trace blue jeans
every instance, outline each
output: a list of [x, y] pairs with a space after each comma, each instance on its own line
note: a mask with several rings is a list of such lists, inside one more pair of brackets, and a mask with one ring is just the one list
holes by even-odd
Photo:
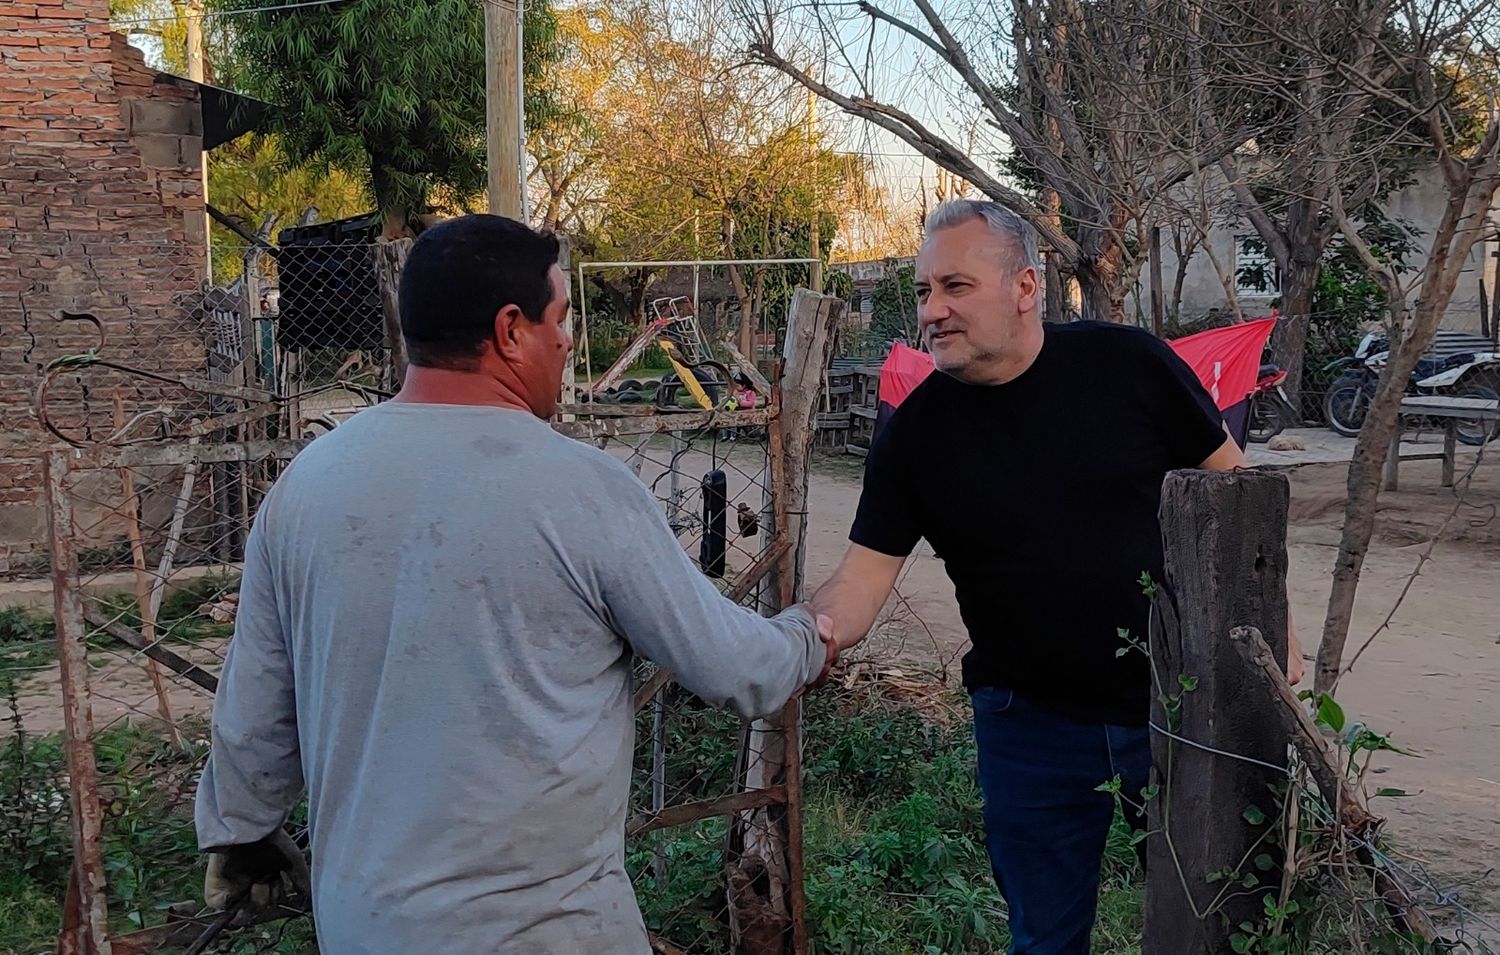
[[1088, 955], [1097, 904], [1101, 862], [1115, 807], [1113, 796], [1096, 788], [1120, 775], [1122, 796], [1139, 805], [1141, 789], [1148, 784], [1151, 760], [1148, 728], [1081, 722], [1045, 713], [1006, 689], [977, 688], [973, 691], [979, 779], [984, 798], [987, 846], [995, 879], [1009, 907], [1010, 955]]

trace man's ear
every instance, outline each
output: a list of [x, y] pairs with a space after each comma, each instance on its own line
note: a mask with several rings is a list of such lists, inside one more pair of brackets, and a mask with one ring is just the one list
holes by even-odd
[[497, 351], [503, 358], [512, 359], [519, 356], [522, 350], [524, 336], [526, 332], [524, 326], [528, 324], [524, 314], [518, 306], [511, 304], [503, 307], [495, 316], [493, 334], [493, 341]]
[[1024, 312], [1034, 310], [1039, 292], [1039, 278], [1035, 269], [1028, 267], [1019, 273], [1016, 280], [1017, 302], [1019, 309]]

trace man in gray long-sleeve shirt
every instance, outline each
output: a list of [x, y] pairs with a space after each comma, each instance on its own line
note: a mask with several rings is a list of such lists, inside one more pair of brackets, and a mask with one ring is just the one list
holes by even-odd
[[266, 498], [247, 543], [239, 616], [214, 706], [212, 750], [197, 796], [197, 837], [212, 857], [205, 891], [218, 906], [285, 866], [281, 825], [304, 787], [309, 795], [314, 911], [321, 948], [332, 953], [645, 953], [648, 944], [622, 858], [633, 745], [631, 659], [636, 653], [671, 669], [687, 689], [748, 716], [770, 713], [825, 671], [836, 651], [804, 608], [768, 620], [725, 599], [688, 559], [651, 496], [629, 470], [606, 454], [555, 434], [548, 425], [569, 351], [567, 283], [556, 264], [557, 242], [498, 216], [467, 216], [439, 224], [416, 241], [401, 280], [401, 318], [412, 364], [398, 399], [363, 412], [301, 452]]

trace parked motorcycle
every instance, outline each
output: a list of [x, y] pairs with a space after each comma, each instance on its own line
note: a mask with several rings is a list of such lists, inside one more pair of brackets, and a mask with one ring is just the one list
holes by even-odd
[[1265, 443], [1288, 427], [1300, 424], [1300, 416], [1282, 386], [1288, 376], [1287, 372], [1274, 364], [1262, 364], [1259, 370], [1256, 386], [1249, 399], [1249, 422], [1247, 436], [1250, 442]]
[[[1406, 383], [1405, 394], [1409, 396], [1432, 395], [1494, 399], [1500, 396], [1500, 350], [1485, 337], [1469, 333], [1440, 331], [1429, 353], [1421, 358]], [[1389, 357], [1389, 342], [1373, 331], [1362, 340], [1353, 355], [1340, 358], [1325, 367], [1325, 372], [1339, 372], [1325, 396], [1324, 409], [1329, 426], [1341, 435], [1353, 437], [1359, 433], [1375, 391], [1380, 372]], [[1469, 445], [1482, 445], [1500, 434], [1500, 426], [1481, 419], [1461, 419], [1457, 425], [1457, 440]]]

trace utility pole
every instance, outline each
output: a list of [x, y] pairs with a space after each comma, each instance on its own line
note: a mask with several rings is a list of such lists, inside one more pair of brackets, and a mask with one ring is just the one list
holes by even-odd
[[[203, 26], [204, 7], [203, 0], [186, 0], [185, 7], [186, 29], [186, 57], [188, 78], [199, 85], [205, 83], [206, 74], [204, 53]], [[211, 228], [206, 207], [208, 203], [208, 153], [202, 150], [200, 157], [201, 186], [205, 208], [203, 215], [203, 231], [205, 246], [205, 262], [208, 281], [212, 282], [212, 253]]]
[[[811, 228], [809, 257], [813, 259], [810, 271], [810, 284], [813, 291], [821, 294], [824, 290], [823, 265], [821, 251], [821, 217], [822, 209], [817, 192], [819, 167], [815, 161], [811, 165], [814, 176], [814, 192], [815, 198]], [[815, 159], [817, 150], [817, 95], [809, 89], [808, 94], [807, 121], [810, 154]]]
[[485, 10], [486, 122], [488, 189], [490, 212], [519, 220], [524, 218], [522, 166], [521, 65], [520, 60], [521, 20], [520, 0], [483, 0]]

